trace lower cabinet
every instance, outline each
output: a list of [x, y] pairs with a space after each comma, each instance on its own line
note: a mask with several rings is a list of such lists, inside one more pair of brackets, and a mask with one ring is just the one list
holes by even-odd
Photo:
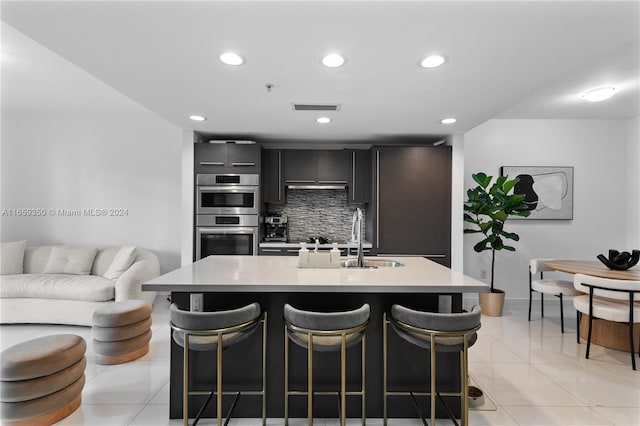
[[297, 248], [286, 248], [288, 247], [276, 248], [270, 247], [268, 248], [259, 248], [258, 253], [260, 255], [283, 256], [297, 256], [299, 249]]

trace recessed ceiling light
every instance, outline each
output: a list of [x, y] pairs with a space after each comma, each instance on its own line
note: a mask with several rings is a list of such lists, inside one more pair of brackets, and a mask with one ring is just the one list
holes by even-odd
[[194, 121], [206, 121], [206, 117], [199, 115], [191, 115], [189, 118]]
[[228, 65], [232, 65], [235, 66], [243, 64], [245, 60], [241, 55], [231, 52], [225, 52], [219, 56], [219, 59], [224, 63]]
[[442, 65], [447, 61], [447, 57], [442, 55], [430, 55], [421, 60], [420, 65], [423, 68], [434, 68], [438, 67]]
[[445, 124], [452, 124], [456, 122], [457, 120], [454, 118], [447, 118], [440, 120], [440, 123]]
[[581, 97], [586, 100], [592, 102], [599, 102], [607, 99], [611, 97], [615, 94], [615, 88], [610, 86], [602, 87], [589, 90], [582, 94]]
[[331, 118], [325, 117], [320, 117], [316, 119], [316, 122], [320, 124], [327, 124], [331, 122], [332, 121]]
[[336, 68], [342, 66], [346, 61], [345, 57], [342, 57], [344, 56], [337, 54], [333, 53], [327, 55], [322, 58], [322, 64], [327, 67], [332, 68]]

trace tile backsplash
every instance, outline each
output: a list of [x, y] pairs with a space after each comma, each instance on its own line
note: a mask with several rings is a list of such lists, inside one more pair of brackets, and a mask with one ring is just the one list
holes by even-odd
[[351, 239], [352, 216], [356, 208], [360, 207], [365, 215], [364, 205], [353, 204], [347, 205], [347, 190], [317, 190], [287, 189], [287, 204], [267, 204], [269, 214], [285, 215], [288, 219], [289, 242], [307, 241], [312, 236], [321, 236], [333, 241], [347, 241]]

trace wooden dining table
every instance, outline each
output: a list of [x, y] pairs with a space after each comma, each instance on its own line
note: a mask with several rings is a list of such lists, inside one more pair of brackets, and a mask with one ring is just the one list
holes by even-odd
[[[626, 270], [612, 270], [599, 261], [569, 260], [550, 260], [544, 262], [547, 267], [557, 271], [573, 274], [581, 274], [611, 279], [640, 281], [640, 266], [635, 266]], [[612, 349], [624, 351], [629, 351], [629, 338], [627, 324], [593, 318], [592, 343]], [[580, 326], [580, 336], [585, 339], [587, 338], [589, 317], [583, 314]], [[636, 342], [640, 338], [640, 323], [634, 324], [634, 338]]]

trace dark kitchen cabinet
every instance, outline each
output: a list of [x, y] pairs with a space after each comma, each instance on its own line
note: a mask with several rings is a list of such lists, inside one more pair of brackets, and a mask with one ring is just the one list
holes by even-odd
[[196, 143], [194, 147], [195, 169], [197, 173], [259, 173], [261, 164], [261, 148], [259, 144], [221, 143], [208, 143]]
[[349, 176], [349, 159], [348, 152], [344, 150], [322, 150], [315, 153], [317, 169], [316, 173], [317, 177], [317, 183], [322, 184], [347, 184]]
[[347, 184], [349, 175], [349, 159], [348, 152], [344, 150], [284, 150], [285, 178], [286, 183], [311, 184]]
[[283, 167], [283, 158], [284, 154], [283, 150], [275, 149], [265, 149], [262, 154], [262, 174], [261, 178], [262, 186], [262, 196], [265, 203], [281, 204], [286, 202], [286, 194], [284, 182]]
[[350, 164], [348, 180], [348, 195], [347, 202], [350, 204], [360, 204], [369, 203], [371, 200], [372, 187], [371, 186], [371, 150], [349, 150], [349, 156]]
[[450, 267], [451, 234], [451, 147], [441, 147], [375, 147], [373, 160], [374, 166], [374, 242], [378, 255], [391, 254], [402, 254], [423, 256]]
[[298, 249], [288, 249], [285, 247], [271, 247], [267, 248], [259, 248], [258, 255], [276, 256], [291, 256], [298, 255]]
[[284, 156], [285, 172], [284, 176], [287, 183], [291, 182], [300, 183], [316, 183], [316, 160], [315, 151], [311, 150], [284, 150]]

